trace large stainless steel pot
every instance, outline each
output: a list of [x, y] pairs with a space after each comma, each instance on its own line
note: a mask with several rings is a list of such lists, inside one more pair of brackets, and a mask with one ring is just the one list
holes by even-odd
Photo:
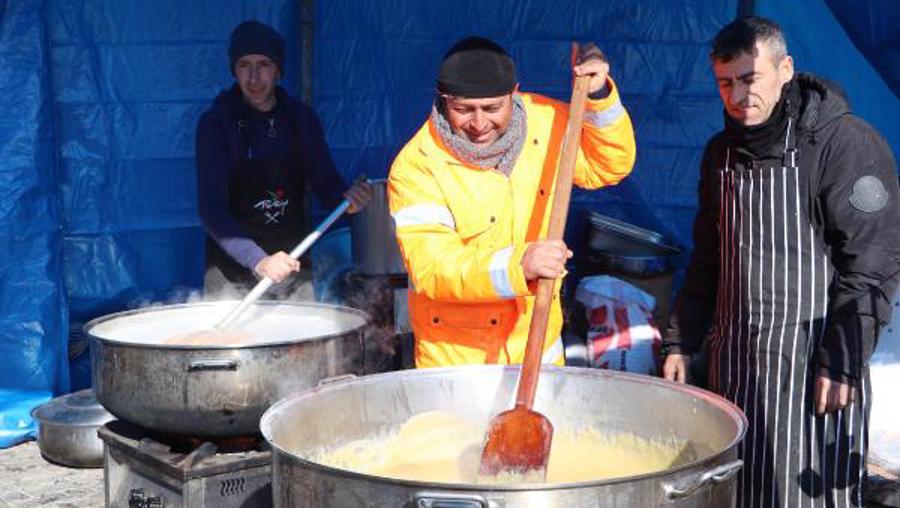
[[259, 433], [258, 422], [264, 410], [281, 397], [316, 385], [321, 379], [340, 375], [364, 373], [364, 328], [370, 319], [364, 312], [344, 307], [310, 303], [260, 301], [249, 308], [235, 327], [253, 332], [253, 338], [234, 345], [169, 345], [166, 340], [188, 332], [211, 327], [237, 303], [232, 301], [155, 307], [112, 314], [85, 324], [85, 332], [92, 340], [93, 387], [98, 401], [118, 418], [158, 431], [205, 436], [232, 436]]
[[374, 188], [374, 196], [364, 210], [351, 216], [351, 242], [353, 261], [362, 273], [369, 275], [376, 275], [405, 274], [406, 270], [401, 256], [396, 238], [394, 222], [389, 211], [386, 180], [375, 180], [370, 182]]
[[742, 467], [735, 450], [746, 430], [746, 418], [733, 404], [709, 392], [645, 376], [593, 369], [543, 368], [534, 408], [548, 417], [557, 429], [587, 427], [631, 432], [646, 439], [683, 439], [688, 444], [674, 467], [657, 473], [600, 481], [566, 484], [533, 484], [498, 486], [417, 482], [367, 475], [330, 467], [309, 460], [320, 447], [340, 444], [353, 439], [372, 437], [389, 428], [396, 428], [414, 414], [437, 409], [450, 410], [485, 419], [512, 406], [519, 368], [490, 366], [393, 372], [329, 384], [288, 397], [272, 406], [261, 418], [261, 431], [273, 449], [273, 497], [276, 507], [395, 507], [399, 508], [638, 507], [732, 507], [735, 503], [735, 473]]

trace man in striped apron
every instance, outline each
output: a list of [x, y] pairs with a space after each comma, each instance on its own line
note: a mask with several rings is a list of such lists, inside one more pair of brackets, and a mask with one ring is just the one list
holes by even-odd
[[665, 378], [686, 381], [690, 355], [704, 347], [709, 356], [708, 387], [743, 408], [750, 426], [739, 450], [745, 465], [738, 482], [738, 507], [835, 507], [862, 506], [870, 396], [867, 367], [880, 327], [888, 321], [900, 263], [900, 205], [896, 164], [886, 142], [872, 127], [851, 114], [848, 103], [837, 86], [811, 75], [795, 74], [780, 27], [768, 20], [749, 16], [724, 27], [713, 41], [711, 60], [725, 110], [725, 127], [706, 147], [699, 181], [699, 208], [694, 227], [694, 250], [664, 344], [669, 352], [663, 367]]

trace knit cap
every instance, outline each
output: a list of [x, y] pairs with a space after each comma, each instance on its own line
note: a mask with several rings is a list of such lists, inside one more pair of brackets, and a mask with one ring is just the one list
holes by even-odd
[[243, 22], [234, 29], [231, 35], [228, 51], [230, 66], [233, 74], [235, 64], [241, 57], [252, 54], [258, 54], [266, 56], [272, 60], [283, 73], [284, 69], [285, 43], [281, 35], [270, 26], [255, 20]]
[[514, 63], [506, 51], [495, 42], [481, 37], [472, 36], [460, 40], [449, 49], [444, 57], [439, 70], [437, 88], [439, 93], [456, 97], [473, 98], [481, 98], [496, 97], [508, 94], [514, 91], [517, 85]]

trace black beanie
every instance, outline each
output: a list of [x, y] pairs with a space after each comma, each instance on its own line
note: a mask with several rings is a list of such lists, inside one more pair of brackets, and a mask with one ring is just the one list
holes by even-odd
[[230, 68], [233, 74], [235, 64], [241, 57], [252, 54], [258, 54], [266, 56], [272, 60], [283, 73], [284, 69], [285, 45], [283, 38], [272, 27], [258, 21], [253, 20], [243, 22], [234, 29], [231, 35], [228, 51], [230, 62]]
[[514, 63], [506, 51], [496, 43], [487, 39], [473, 36], [465, 38], [455, 43], [446, 53], [439, 69], [437, 89], [439, 93], [457, 97], [478, 98], [497, 97], [511, 93], [515, 90], [517, 83]]

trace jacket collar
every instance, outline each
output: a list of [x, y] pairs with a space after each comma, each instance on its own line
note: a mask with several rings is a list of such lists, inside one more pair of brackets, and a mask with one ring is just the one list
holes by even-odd
[[[440, 160], [448, 164], [470, 168], [483, 171], [490, 171], [486, 169], [468, 164], [455, 157], [441, 140], [435, 129], [436, 129], [431, 120], [428, 119], [417, 135], [418, 143], [417, 148], [422, 155], [431, 159]], [[517, 93], [522, 99], [527, 111], [530, 100], [528, 94]], [[526, 123], [526, 132], [529, 129]]]

